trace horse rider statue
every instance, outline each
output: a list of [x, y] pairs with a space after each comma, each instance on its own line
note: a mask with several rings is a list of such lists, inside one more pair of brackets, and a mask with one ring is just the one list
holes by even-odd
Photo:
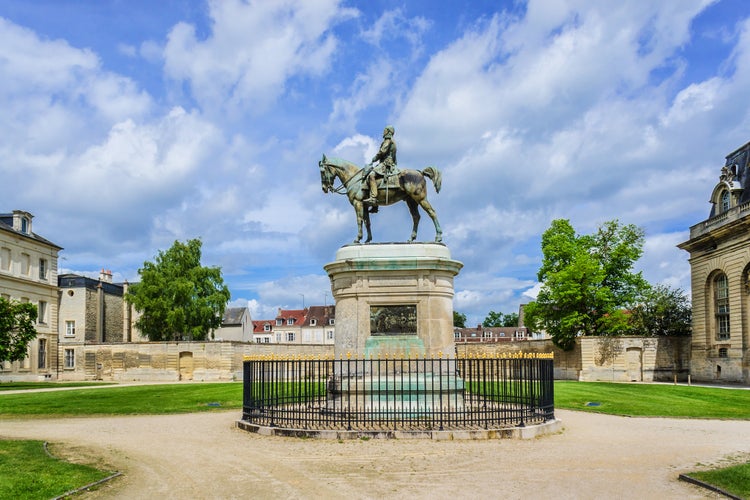
[[[398, 173], [396, 156], [397, 148], [396, 143], [393, 138], [395, 131], [393, 126], [387, 125], [383, 132], [383, 140], [379, 150], [373, 158], [371, 162], [366, 168], [365, 176], [369, 183], [370, 196], [363, 202], [373, 207], [371, 212], [377, 212], [377, 196], [378, 192], [377, 185], [378, 178], [385, 178], [386, 184], [389, 177]], [[373, 164], [377, 161], [379, 161], [378, 165], [373, 168]]]

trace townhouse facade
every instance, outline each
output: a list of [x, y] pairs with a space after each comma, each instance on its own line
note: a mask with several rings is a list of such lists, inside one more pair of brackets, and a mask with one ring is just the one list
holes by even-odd
[[58, 253], [63, 248], [33, 232], [33, 215], [27, 211], [16, 210], [11, 213], [0, 214], [0, 295], [8, 300], [22, 302], [30, 302], [37, 306], [36, 338], [30, 343], [27, 357], [21, 361], [0, 363], [0, 376], [13, 374], [17, 380], [34, 380], [55, 378], [58, 364], [58, 289], [57, 284], [58, 262]]
[[275, 319], [253, 320], [253, 338], [255, 343], [274, 344], [284, 344], [333, 345], [335, 340], [335, 306], [331, 305], [324, 306], [311, 306], [307, 308], [298, 310], [287, 310], [279, 308]]

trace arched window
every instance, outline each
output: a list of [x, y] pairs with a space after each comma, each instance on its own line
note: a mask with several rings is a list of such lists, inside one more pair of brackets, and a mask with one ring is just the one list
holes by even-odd
[[714, 280], [714, 300], [716, 323], [717, 340], [728, 340], [730, 337], [730, 330], [729, 291], [728, 281], [726, 275], [722, 273], [717, 276]]
[[725, 190], [721, 192], [720, 203], [720, 212], [723, 213], [729, 210], [730, 208], [730, 195], [729, 191]]

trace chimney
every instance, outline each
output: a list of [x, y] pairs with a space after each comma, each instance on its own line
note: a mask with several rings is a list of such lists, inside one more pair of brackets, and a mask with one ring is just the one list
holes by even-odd
[[112, 283], [112, 272], [111, 270], [101, 269], [99, 279], [100, 281], [108, 283]]

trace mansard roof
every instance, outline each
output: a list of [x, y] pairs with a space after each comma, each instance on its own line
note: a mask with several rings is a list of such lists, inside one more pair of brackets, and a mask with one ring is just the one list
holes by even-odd
[[315, 324], [318, 326], [329, 324], [329, 320], [335, 318], [335, 305], [328, 305], [326, 306], [309, 306], [307, 314], [303, 326], [311, 326], [311, 320], [315, 320]]
[[0, 230], [9, 232], [22, 237], [27, 238], [59, 250], [64, 248], [40, 236], [32, 231], [27, 233], [14, 229], [13, 224], [13, 213], [0, 213]]
[[265, 331], [265, 326], [268, 325], [272, 331], [273, 327], [276, 320], [268, 319], [266, 320], [252, 320], [253, 328], [253, 333], [260, 334], [264, 333], [268, 333], [268, 331]]
[[286, 310], [279, 308], [278, 313], [276, 317], [277, 320], [282, 319], [285, 325], [289, 319], [292, 319], [294, 325], [302, 325], [305, 320], [306, 315], [308, 310], [307, 308], [298, 310]]

